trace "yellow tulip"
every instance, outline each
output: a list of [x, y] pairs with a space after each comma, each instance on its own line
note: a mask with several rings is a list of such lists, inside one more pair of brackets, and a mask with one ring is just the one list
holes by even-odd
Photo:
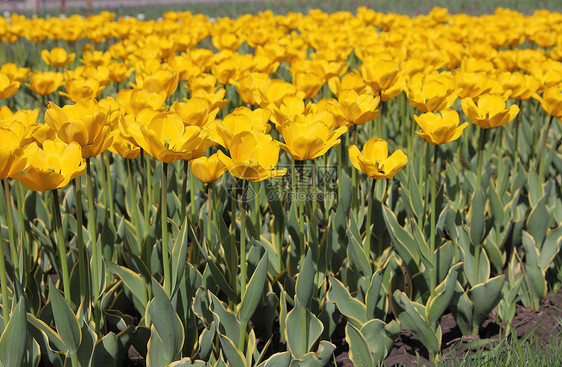
[[509, 98], [512, 98], [522, 100], [529, 100], [536, 91], [540, 88], [540, 81], [533, 76], [524, 74], [519, 72], [504, 72], [499, 75], [499, 81], [504, 92], [509, 92]]
[[348, 150], [350, 160], [354, 167], [372, 178], [377, 179], [385, 178], [390, 179], [407, 164], [408, 160], [407, 156], [400, 150], [395, 151], [392, 155], [388, 156], [388, 148], [386, 140], [375, 138], [367, 140], [363, 148], [363, 152], [360, 152], [356, 145], [352, 145]]
[[132, 114], [137, 114], [144, 109], [162, 110], [166, 100], [166, 92], [164, 91], [157, 93], [150, 92], [144, 89], [134, 88], [136, 89], [123, 89], [117, 94], [116, 99], [126, 112]]
[[203, 127], [213, 120], [218, 112], [218, 109], [210, 110], [209, 103], [205, 100], [197, 98], [193, 98], [185, 101], [185, 103], [176, 101], [171, 105], [171, 110], [178, 114], [186, 125]]
[[68, 65], [74, 61], [76, 55], [73, 53], [68, 53], [64, 48], [56, 47], [49, 51], [45, 49], [41, 50], [41, 56], [44, 62], [48, 65], [58, 68], [64, 67]]
[[134, 144], [130, 141], [124, 138], [123, 138], [121, 134], [117, 134], [114, 138], [113, 143], [108, 149], [110, 151], [127, 159], [134, 159], [140, 155], [140, 147]]
[[103, 65], [106, 66], [110, 63], [111, 59], [111, 53], [97, 50], [89, 51], [84, 52], [83, 57], [80, 61], [82, 64], [95, 67]]
[[180, 160], [189, 160], [198, 158], [204, 155], [206, 150], [212, 145], [212, 141], [208, 137], [208, 133], [197, 126], [186, 126], [179, 115], [173, 111], [157, 113], [148, 123], [129, 124], [125, 119], [124, 128], [137, 144], [149, 154], [156, 159], [166, 163], [170, 163]]
[[228, 148], [228, 147], [235, 136], [243, 132], [248, 131], [265, 134], [271, 129], [271, 125], [268, 123], [270, 115], [270, 111], [259, 108], [253, 111], [246, 107], [242, 106], [237, 108], [222, 120], [224, 121], [216, 120], [208, 126], [208, 129], [214, 142]]
[[60, 139], [68, 144], [72, 142], [78, 143], [82, 150], [82, 154], [84, 158], [88, 158], [96, 156], [107, 149], [112, 143], [114, 134], [111, 128], [108, 124], [108, 116], [96, 100], [86, 98], [78, 101], [76, 104], [63, 106], [62, 108], [51, 102], [49, 103], [48, 108], [45, 114], [45, 123], [55, 130]]
[[171, 68], [167, 66], [163, 66], [156, 71], [148, 74], [137, 73], [135, 77], [136, 84], [135, 88], [141, 88], [151, 93], [158, 93], [165, 92], [167, 98], [170, 97], [177, 88], [178, 84], [178, 74], [173, 72]]
[[3, 64], [0, 68], [0, 73], [6, 74], [12, 81], [16, 81], [21, 83], [26, 81], [28, 79], [28, 75], [31, 69], [27, 68], [19, 67], [16, 64], [9, 62]]
[[355, 90], [347, 90], [342, 92], [341, 92], [338, 98], [338, 104], [342, 115], [349, 124], [359, 125], [372, 120], [376, 119], [380, 111], [376, 109], [380, 102], [380, 96], [374, 96], [371, 94], [363, 94], [359, 95]]
[[207, 158], [204, 156], [190, 161], [191, 169], [192, 173], [200, 180], [205, 183], [213, 182], [219, 179], [224, 173], [227, 169], [225, 165], [220, 161], [217, 153], [216, 153]]
[[408, 84], [406, 91], [409, 103], [415, 108], [424, 113], [438, 111], [449, 107], [453, 104], [457, 97], [452, 80], [449, 76], [440, 74], [435, 75], [431, 74], [426, 75], [416, 74]]
[[36, 143], [31, 143], [25, 150], [25, 155], [27, 158], [27, 165], [22, 172], [15, 174], [14, 178], [18, 180], [23, 186], [30, 190], [37, 191], [42, 191], [60, 189], [65, 188], [71, 180], [85, 173], [86, 165], [81, 153], [81, 148], [79, 144], [75, 142], [68, 144], [60, 140], [47, 140], [43, 142], [42, 150]]
[[[24, 150], [20, 147], [21, 137], [20, 135], [9, 128], [2, 127], [0, 130], [0, 180], [3, 180], [19, 172], [25, 167], [27, 159], [24, 154]], [[14, 122], [14, 124], [21, 124], [18, 122]]]
[[0, 99], [4, 99], [8, 98], [12, 96], [18, 91], [21, 83], [10, 79], [6, 74], [0, 73]]
[[445, 109], [437, 113], [426, 113], [419, 116], [414, 116], [414, 119], [422, 130], [421, 132], [415, 131], [417, 135], [422, 137], [430, 144], [435, 145], [444, 144], [457, 139], [460, 137], [463, 131], [469, 124], [466, 122], [459, 126], [459, 118], [458, 114], [455, 110]]
[[37, 71], [29, 74], [30, 84], [25, 84], [36, 93], [42, 95], [47, 95], [52, 93], [60, 87], [63, 83], [64, 75], [61, 73], [51, 71], [43, 72]]
[[473, 123], [485, 129], [504, 125], [511, 121], [519, 112], [519, 108], [517, 105], [513, 105], [508, 108], [505, 107], [506, 101], [502, 96], [485, 94], [479, 97], [476, 105], [472, 98], [466, 98], [461, 100], [461, 105], [464, 112], [471, 121]]
[[276, 170], [274, 168], [277, 163], [280, 149], [278, 143], [272, 139], [270, 135], [245, 131], [235, 136], [228, 148], [229, 148], [231, 157], [226, 156], [222, 151], [218, 151], [218, 158], [227, 168], [233, 176], [242, 179], [255, 182], [264, 180], [271, 177], [278, 177], [286, 175], [286, 169]]
[[58, 92], [62, 95], [68, 98], [74, 102], [84, 98], [96, 98], [100, 95], [104, 88], [96, 79], [90, 78], [80, 78], [74, 79], [66, 79], [65, 86], [66, 92]]
[[540, 103], [546, 113], [557, 118], [557, 119], [562, 120], [562, 88], [559, 86], [554, 86], [548, 88], [544, 90], [542, 97], [537, 94], [533, 94], [533, 98], [537, 99]]
[[294, 160], [312, 160], [326, 153], [332, 147], [340, 143], [339, 137], [347, 131], [347, 127], [343, 126], [333, 130], [334, 123], [331, 115], [324, 115], [324, 117], [330, 116], [331, 121], [324, 121], [319, 118], [321, 114], [309, 114], [307, 115], [296, 115], [293, 119], [284, 121], [281, 125], [281, 133], [285, 142], [280, 144], [281, 148], [289, 153]]
[[396, 62], [390, 58], [381, 57], [379, 58], [368, 58], [359, 68], [361, 75], [367, 84], [371, 87], [373, 91], [379, 91], [389, 89], [398, 81], [399, 73], [398, 62]]
[[112, 81], [117, 83], [125, 81], [133, 71], [133, 68], [129, 68], [126, 64], [118, 62], [111, 62], [107, 67], [109, 73], [109, 77]]

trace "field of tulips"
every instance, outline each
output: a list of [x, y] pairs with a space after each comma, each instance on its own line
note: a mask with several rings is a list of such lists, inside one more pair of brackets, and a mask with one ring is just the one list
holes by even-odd
[[346, 352], [355, 366], [377, 366], [385, 359], [402, 329], [424, 344], [419, 350], [435, 362], [441, 358], [443, 314], [451, 314], [463, 336], [472, 338], [486, 319], [505, 325], [504, 334], [510, 335], [517, 305], [536, 310], [546, 294], [562, 287], [562, 14], [543, 10], [527, 16], [501, 7], [489, 16], [452, 15], [440, 7], [416, 18], [359, 7], [356, 12], [263, 13], [216, 19], [188, 12], [165, 12], [160, 20], [140, 20], [105, 12], [87, 17], [48, 18], [0, 17], [0, 209], [0, 294], [0, 366], [123, 366], [133, 349], [149, 366], [317, 367], [334, 366], [336, 353]]

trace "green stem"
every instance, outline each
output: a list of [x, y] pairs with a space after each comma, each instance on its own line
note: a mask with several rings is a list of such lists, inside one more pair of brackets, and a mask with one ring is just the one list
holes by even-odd
[[17, 254], [17, 246], [15, 232], [14, 221], [13, 216], [12, 197], [10, 193], [10, 188], [6, 180], [2, 180], [4, 199], [6, 215], [8, 223], [8, 230], [12, 263], [14, 270], [14, 274], [19, 277], [20, 276], [19, 261]]
[[188, 169], [189, 165], [188, 161], [183, 161], [183, 174], [182, 178], [181, 195], [181, 204], [180, 219], [181, 223], [183, 223], [185, 219], [186, 215], [187, 203], [187, 191]]
[[256, 232], [258, 235], [258, 240], [261, 233], [261, 225], [260, 218], [261, 218], [259, 198], [259, 182], [253, 182], [254, 198], [254, 207], [253, 218], [253, 222], [255, 226]]
[[141, 149], [140, 156], [140, 162], [141, 168], [140, 166], [141, 178], [141, 193], [143, 201], [143, 212], [145, 224], [145, 227], [148, 231], [149, 225], [149, 203], [148, 199], [147, 180], [145, 180], [146, 173], [148, 172], [148, 169], [145, 157], [144, 156], [144, 151], [145, 150]]
[[[438, 148], [437, 146], [434, 146], [433, 168], [433, 172], [431, 180], [431, 198], [430, 229], [430, 254], [432, 257], [432, 263], [435, 267], [436, 261], [435, 256], [435, 225], [436, 215], [435, 211], [436, 201], [436, 177], [438, 173], [437, 170]], [[433, 297], [435, 293], [436, 283], [436, 272], [435, 268], [430, 272], [430, 296]]]
[[[8, 305], [9, 300], [8, 295], [7, 275], [5, 263], [5, 258], [3, 241], [1, 228], [0, 231], [0, 289], [2, 296], [2, 307], [4, 326], [9, 322], [10, 309]], [[1, 216], [0, 218], [0, 229], [1, 227]]]
[[[301, 267], [304, 262], [306, 246], [305, 241], [305, 236], [304, 223], [305, 217], [303, 201], [300, 197], [300, 193], [295, 187], [296, 199], [298, 204], [299, 210], [298, 216], [299, 220], [300, 245], [300, 253]], [[303, 161], [296, 161], [295, 163], [302, 173], [303, 171]]]
[[131, 203], [132, 217], [137, 239], [138, 251], [138, 256], [142, 256], [142, 247], [143, 239], [141, 234], [140, 223], [138, 215], [137, 188], [134, 182], [132, 167], [132, 162], [130, 159], [126, 159], [129, 179], [129, 189], [131, 197]]
[[519, 166], [519, 137], [520, 121], [522, 112], [521, 107], [522, 103], [521, 100], [518, 100], [518, 105], [520, 109], [520, 110], [514, 121], [515, 124], [514, 128], [515, 130], [514, 135], [513, 150], [514, 168], [513, 166], [514, 172], [513, 177], [517, 177], [518, 170]]
[[[358, 183], [358, 178], [357, 171], [356, 169], [352, 169], [352, 188], [351, 207], [353, 212], [357, 215], [359, 210], [358, 206], [358, 196], [359, 196], [357, 191]], [[357, 146], [357, 126], [354, 124], [351, 128], [352, 138], [353, 144]]]
[[[431, 160], [430, 155], [430, 144], [424, 144], [425, 146], [425, 154], [423, 155], [425, 158], [425, 177], [428, 178], [430, 173]], [[428, 201], [426, 200], [424, 201], [423, 214], [423, 224], [422, 228], [425, 229], [427, 222], [427, 214], [428, 206], [427, 208]], [[429, 196], [429, 192], [430, 186], [426, 184], [424, 185], [425, 191], [425, 197], [428, 198]], [[420, 178], [419, 183], [423, 182], [424, 181]], [[422, 159], [424, 158], [420, 158], [420, 164]]]
[[195, 198], [195, 197], [194, 176], [192, 171], [190, 170], [189, 174], [190, 196], [191, 219], [192, 223], [198, 223], [198, 221], [196, 217]]
[[111, 166], [109, 156], [109, 152], [105, 153], [102, 153], [102, 159], [105, 159], [105, 165], [107, 172], [107, 185], [108, 199], [108, 203], [110, 215], [110, 220], [113, 225], [115, 225], [115, 215], [114, 206], [113, 193], [111, 175]]
[[171, 278], [169, 261], [168, 244], [167, 214], [167, 178], [168, 164], [162, 161], [162, 188], [161, 205], [161, 209], [162, 241], [163, 270], [164, 274], [164, 289], [167, 295], [171, 297]]
[[76, 225], [77, 241], [79, 264], [80, 289], [81, 293], [81, 298], [86, 297], [88, 289], [87, 284], [87, 271], [88, 263], [86, 259], [85, 253], [85, 249], [83, 237], [83, 220], [82, 199], [81, 176], [75, 177], [74, 185], [74, 189], [76, 205]]
[[69, 272], [66, 254], [65, 242], [63, 237], [61, 219], [60, 206], [58, 192], [56, 189], [51, 191], [52, 192], [53, 204], [54, 215], [53, 216], [54, 220], [54, 224], [57, 241], [57, 246], [61, 263], [64, 296], [67, 303], [71, 306], [70, 289]]
[[16, 191], [16, 195], [17, 205], [20, 233], [20, 245], [22, 249], [20, 252], [20, 257], [22, 257], [23, 271], [26, 275], [30, 270], [30, 263], [31, 261], [29, 241], [27, 239], [27, 234], [25, 230], [23, 213], [24, 211], [24, 196], [23, 187], [20, 183], [16, 181], [15, 183]]
[[478, 155], [477, 176], [477, 185], [476, 190], [481, 187], [482, 167], [482, 159], [487, 129], [480, 128], [479, 140]]
[[100, 294], [99, 273], [99, 268], [101, 252], [97, 239], [96, 232], [96, 213], [94, 207], [94, 199], [92, 183], [91, 166], [90, 158], [86, 158], [87, 174], [88, 207], [89, 212], [88, 229], [90, 233], [92, 257], [92, 282], [93, 286], [92, 286], [94, 306], [94, 316], [95, 330], [97, 335], [100, 335], [100, 320], [101, 316], [100, 303], [98, 299]]
[[[373, 198], [376, 184], [376, 180], [372, 178], [371, 186], [368, 199], [367, 215], [366, 224], [366, 240], [365, 249], [364, 249], [367, 254], [370, 254], [371, 228], [372, 218], [372, 214]], [[376, 254], [379, 255], [381, 254]]]
[[209, 182], [207, 189], [207, 194], [208, 198], [207, 209], [207, 237], [210, 247], [210, 238], [212, 226], [211, 226], [213, 218], [213, 207], [212, 209], [213, 201], [213, 184]]
[[240, 292], [241, 297], [246, 288], [247, 277], [246, 270], [246, 239], [245, 235], [246, 229], [246, 209], [244, 205], [246, 186], [248, 182], [244, 181], [243, 186], [242, 194], [240, 204], [240, 256], [239, 260], [240, 262]]
[[554, 117], [551, 115], [546, 129], [543, 135], [541, 142], [541, 148], [540, 153], [538, 157], [538, 163], [539, 183], [542, 185], [544, 181], [545, 169], [546, 160], [544, 156], [544, 152], [547, 144], [548, 138], [548, 136], [552, 123]]

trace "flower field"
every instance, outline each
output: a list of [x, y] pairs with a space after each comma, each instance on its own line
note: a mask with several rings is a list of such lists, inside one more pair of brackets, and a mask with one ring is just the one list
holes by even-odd
[[197, 13], [168, 11], [158, 20], [140, 20], [104, 12], [95, 15], [45, 18], [15, 15], [0, 18], [0, 214], [0, 331], [0, 366], [123, 366], [133, 348], [149, 366], [318, 367], [335, 365], [336, 349], [344, 348], [354, 366], [376, 366], [383, 362], [402, 329], [410, 333], [433, 362], [441, 359], [443, 314], [451, 314], [462, 336], [471, 339], [487, 319], [503, 324], [507, 336], [514, 332], [511, 324], [518, 306], [538, 310], [542, 298], [562, 287], [562, 14], [545, 10], [526, 15], [500, 7], [491, 15], [450, 14], [442, 7], [414, 17], [359, 8], [354, 12], [272, 13], [213, 19]]

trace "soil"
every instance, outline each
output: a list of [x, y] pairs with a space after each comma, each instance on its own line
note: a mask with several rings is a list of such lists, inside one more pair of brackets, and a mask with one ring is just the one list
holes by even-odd
[[[549, 294], [542, 300], [538, 311], [528, 309], [518, 304], [512, 325], [520, 341], [534, 331], [534, 340], [539, 344], [548, 344], [554, 334], [562, 333], [562, 289]], [[448, 313], [441, 318], [441, 326], [443, 334], [441, 350], [445, 360], [455, 358], [454, 353], [470, 351], [470, 348], [465, 349], [460, 346], [479, 340], [498, 340], [500, 332], [505, 331], [505, 325], [497, 323], [491, 317], [481, 325], [478, 335], [471, 337], [463, 337], [452, 315]], [[393, 348], [386, 359], [386, 363], [388, 367], [431, 365], [428, 353], [422, 343], [405, 330], [402, 330], [395, 342]], [[332, 338], [337, 348], [335, 352], [337, 367], [354, 367], [348, 356], [348, 346], [345, 340], [345, 323], [343, 319], [334, 333]], [[131, 346], [124, 366], [131, 367], [145, 366], [144, 358]], [[278, 349], [285, 350], [284, 345]]]

